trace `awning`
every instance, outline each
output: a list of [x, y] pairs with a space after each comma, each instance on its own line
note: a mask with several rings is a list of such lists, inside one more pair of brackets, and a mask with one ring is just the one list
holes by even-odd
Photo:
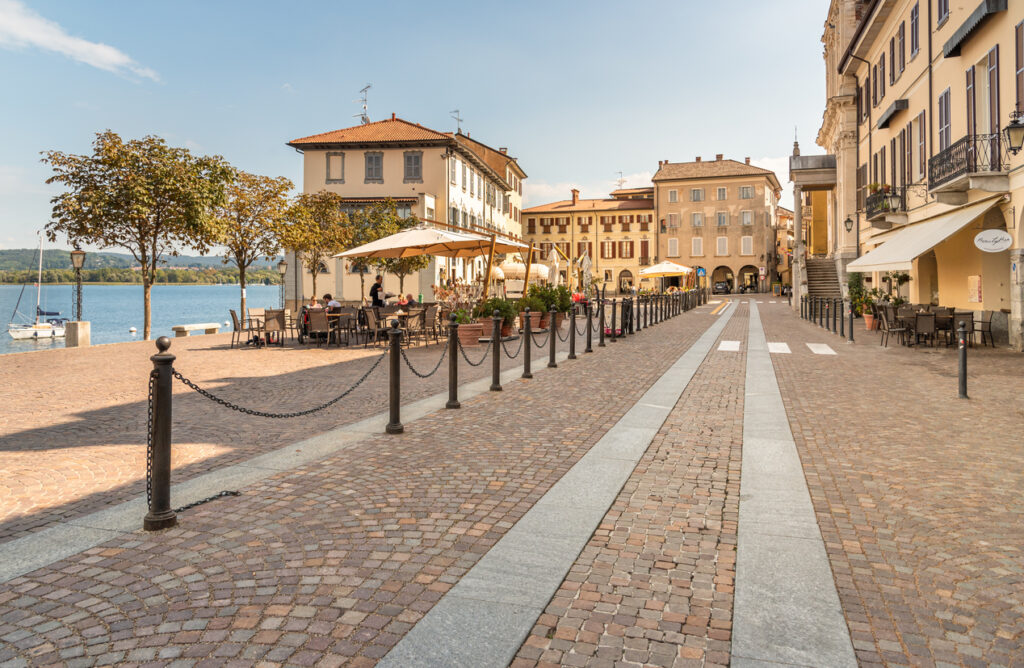
[[847, 271], [865, 272], [910, 271], [913, 261], [968, 225], [990, 209], [999, 204], [1001, 197], [995, 197], [984, 201], [952, 210], [925, 221], [907, 226], [894, 233], [882, 245], [847, 265]]

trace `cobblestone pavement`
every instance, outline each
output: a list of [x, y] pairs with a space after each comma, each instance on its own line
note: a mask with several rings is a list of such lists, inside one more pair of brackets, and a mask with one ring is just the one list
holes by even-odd
[[[562, 666], [729, 666], [737, 532], [746, 353], [720, 352], [713, 348], [674, 408], [613, 505], [519, 651], [513, 668]], [[719, 339], [739, 341], [743, 352], [747, 336], [749, 307], [740, 305]]]
[[[0, 420], [0, 543], [43, 528], [53, 521], [75, 517], [140, 495], [144, 490], [146, 410], [146, 392], [154, 343], [141, 341], [76, 349], [62, 349], [4, 356], [0, 371], [0, 387], [18, 388], [5, 394]], [[178, 356], [174, 368], [209, 390], [243, 406], [274, 412], [301, 411], [340, 394], [362, 376], [382, 351], [378, 348], [319, 348], [289, 343], [284, 347], [229, 349], [230, 334], [175, 338], [170, 351]], [[354, 393], [324, 411], [302, 418], [274, 420], [243, 415], [213, 403], [174, 381], [173, 463], [175, 483], [387, 410], [387, 366], [384, 362]], [[403, 402], [408, 402], [447, 390], [447, 365], [430, 379], [417, 379], [403, 366]], [[422, 372], [431, 371], [441, 352], [439, 345], [408, 350], [411, 363]], [[490, 362], [475, 368], [460, 361], [460, 380], [467, 381], [490, 375]], [[482, 348], [467, 353], [475, 362], [484, 352]], [[521, 363], [521, 353], [517, 360], [502, 359], [505, 367]]]
[[0, 659], [13, 665], [65, 663], [76, 665], [166, 663], [212, 665], [371, 665], [403, 635], [642, 394], [711, 323], [708, 314], [690, 313], [528, 380], [506, 384], [504, 393], [481, 395], [464, 403], [462, 410], [438, 412], [411, 423], [403, 435], [372, 437], [322, 461], [271, 477], [246, 489], [240, 497], [221, 499], [182, 514], [180, 526], [160, 533], [127, 535], [0, 585]]
[[[969, 349], [969, 400], [957, 400], [956, 348], [879, 348], [877, 334], [864, 332], [863, 320], [856, 321], [854, 346], [780, 308], [765, 305], [761, 311], [768, 341], [787, 342], [793, 352], [772, 357], [860, 665], [980, 666], [1024, 666], [1024, 500], [1024, 450], [1020, 447], [1024, 423], [1024, 356], [1007, 350]], [[829, 343], [836, 356], [814, 355], [807, 349], [806, 342]]]

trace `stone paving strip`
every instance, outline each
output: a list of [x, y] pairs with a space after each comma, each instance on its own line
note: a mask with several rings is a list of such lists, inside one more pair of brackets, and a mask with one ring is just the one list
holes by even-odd
[[388, 652], [644, 394], [717, 318], [693, 311], [529, 380], [509, 382], [501, 393], [483, 393], [464, 402], [461, 410], [437, 411], [408, 424], [404, 435], [373, 435], [323, 459], [280, 472], [243, 489], [241, 496], [220, 499], [184, 513], [179, 526], [162, 532], [125, 534], [0, 585], [0, 664], [140, 665], [144, 663], [184, 665], [372, 665]]
[[[1024, 660], [1024, 488], [1024, 454], [1020, 436], [1024, 431], [1024, 357], [1009, 350], [976, 347], [968, 350], [969, 400], [957, 399], [957, 349], [879, 345], [878, 332], [865, 332], [863, 320], [857, 319], [854, 345], [833, 339], [840, 356], [789, 355], [772, 358], [791, 427], [859, 666], [1020, 666]], [[770, 340], [788, 339], [794, 347], [827, 340], [820, 328], [781, 308], [764, 313], [764, 326]]]
[[[560, 665], [601, 667], [626, 666], [724, 666], [729, 665], [742, 436], [745, 356], [712, 351], [697, 371], [611, 507], [517, 653], [512, 668], [549, 668]], [[728, 322], [721, 336], [744, 340], [748, 331], [746, 307], [738, 307], [735, 318]]]
[[680, 396], [708, 354], [735, 310], [731, 309], [715, 321], [695, 342], [554, 486], [476, 564], [391, 651], [379, 665], [388, 668], [427, 666], [503, 667], [507, 666], [604, 516]]
[[806, 666], [857, 666], [854, 652], [825, 549], [786, 414], [757, 307], [753, 302], [750, 307], [743, 429], [743, 447], [732, 664], [738, 667], [779, 663]]

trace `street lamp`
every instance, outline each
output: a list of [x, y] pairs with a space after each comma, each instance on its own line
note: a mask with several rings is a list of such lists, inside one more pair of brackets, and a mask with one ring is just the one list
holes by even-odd
[[75, 271], [76, 285], [75, 307], [73, 316], [73, 320], [77, 322], [82, 320], [82, 282], [81, 271], [83, 266], [86, 253], [76, 245], [70, 254], [72, 263]]
[[844, 222], [844, 227], [848, 233], [852, 232], [853, 227], [854, 223], [849, 215]]
[[899, 211], [901, 203], [901, 199], [900, 195], [896, 191], [894, 186], [887, 195], [885, 195], [888, 211]]
[[283, 259], [277, 264], [277, 270], [281, 277], [280, 290], [280, 300], [281, 308], [284, 308], [285, 300], [285, 282], [284, 278], [289, 264]]
[[1024, 114], [1015, 111], [1011, 113], [1011, 122], [1004, 130], [1005, 136], [1009, 151], [1014, 155], [1018, 153], [1024, 144]]

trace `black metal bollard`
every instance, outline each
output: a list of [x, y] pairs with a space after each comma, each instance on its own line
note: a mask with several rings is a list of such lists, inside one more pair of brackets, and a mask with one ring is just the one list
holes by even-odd
[[826, 331], [830, 331], [831, 323], [831, 317], [832, 301], [826, 297], [825, 302], [825, 309], [824, 313], [825, 323], [825, 327]]
[[610, 338], [611, 342], [616, 342], [617, 338], [617, 326], [616, 328], [617, 320], [617, 300], [613, 298], [612, 302], [611, 319], [610, 326], [611, 330], [611, 334]]
[[575, 322], [576, 318], [576, 311], [577, 305], [573, 304], [570, 309], [569, 316], [569, 348], [568, 359], [576, 359], [575, 349], [576, 347], [576, 337], [577, 335]]
[[150, 358], [154, 365], [151, 378], [152, 388], [149, 409], [152, 415], [149, 437], [152, 450], [149, 454], [151, 461], [149, 485], [150, 492], [149, 509], [143, 521], [143, 528], [149, 532], [172, 527], [177, 524], [177, 517], [170, 504], [171, 444], [172, 402], [172, 374], [175, 355], [167, 353], [172, 341], [167, 337], [159, 337], [156, 341], [158, 352]]
[[967, 388], [967, 364], [966, 325], [964, 321], [960, 321], [958, 328], [958, 363], [959, 385], [959, 393], [958, 397], [962, 399], [968, 399]]
[[490, 391], [500, 392], [503, 389], [500, 382], [501, 364], [501, 332], [502, 318], [497, 308], [493, 313], [493, 325], [491, 338], [492, 348], [492, 382], [490, 386]]
[[446, 409], [457, 409], [461, 407], [458, 397], [458, 326], [457, 317], [454, 313], [449, 316], [450, 318], [448, 349], [449, 363], [448, 367], [449, 371], [449, 398], [446, 404]]
[[556, 321], [556, 312], [553, 307], [549, 312], [549, 355], [548, 368], [557, 368], [556, 357], [556, 348], [558, 340]]
[[642, 309], [643, 307], [643, 315], [644, 327], [646, 328], [650, 327], [651, 323], [650, 318], [650, 295], [643, 297]]
[[835, 335], [837, 326], [837, 319], [842, 320], [838, 317], [839, 315], [839, 304], [840, 300], [833, 298], [832, 303], [832, 323], [831, 330]]
[[525, 318], [523, 325], [523, 335], [525, 338], [523, 342], [524, 350], [524, 370], [521, 377], [527, 379], [532, 378], [531, 365], [531, 361], [532, 353], [531, 349], [532, 341], [532, 332], [530, 312], [529, 306], [524, 309]]
[[634, 327], [634, 320], [635, 306], [634, 299], [631, 297], [626, 300], [628, 307], [628, 316], [627, 321], [628, 329], [626, 333], [630, 335], [635, 334]]
[[599, 312], [599, 338], [598, 347], [605, 347], [605, 328], [606, 324], [605, 317], [605, 306], [603, 296], [600, 299], [598, 306]]
[[387, 332], [390, 344], [389, 357], [389, 420], [385, 430], [387, 434], [399, 434], [404, 432], [404, 427], [400, 420], [400, 386], [401, 340], [402, 332], [398, 327], [399, 321], [395, 318], [391, 323], [391, 329]]
[[839, 334], [841, 337], [845, 336], [845, 326], [844, 326], [846, 319], [844, 316], [843, 311], [845, 307], [845, 300], [841, 298], [838, 300], [839, 318]]
[[849, 312], [848, 329], [848, 342], [853, 344], [854, 340], [854, 305], [851, 299], [848, 314]]
[[585, 353], [593, 353], [592, 338], [593, 312], [592, 307], [592, 303], [588, 300], [585, 305], [587, 316], [587, 325], [586, 344]]
[[643, 296], [638, 295], [636, 299], [635, 313], [636, 315], [636, 332], [642, 331], [644, 326], [642, 316], [643, 300]]
[[805, 299], [801, 295], [800, 300], [800, 315], [801, 319], [805, 319]]

